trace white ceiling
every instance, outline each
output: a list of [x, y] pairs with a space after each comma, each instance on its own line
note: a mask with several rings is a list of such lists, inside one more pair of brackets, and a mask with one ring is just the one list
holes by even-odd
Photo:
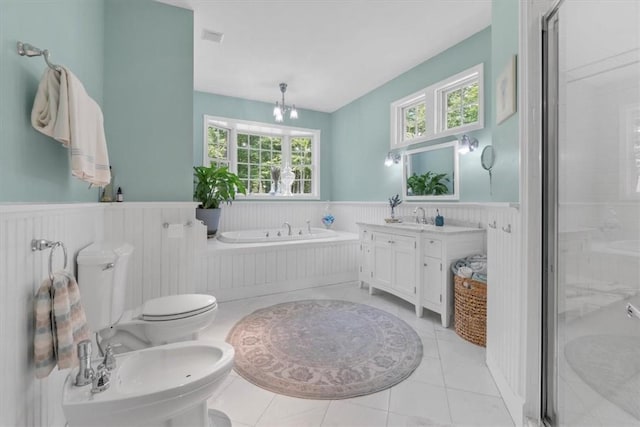
[[[195, 90], [273, 103], [280, 98], [278, 83], [288, 82], [286, 101], [302, 108], [332, 112], [491, 24], [491, 0], [253, 0], [156, 0], [194, 10], [194, 82]], [[222, 45], [202, 39], [202, 29], [225, 33]]]

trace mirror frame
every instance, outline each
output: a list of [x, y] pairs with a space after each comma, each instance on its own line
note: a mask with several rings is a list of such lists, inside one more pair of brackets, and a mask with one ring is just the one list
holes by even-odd
[[[404, 151], [402, 158], [403, 162], [402, 183], [402, 192], [403, 196], [406, 201], [421, 201], [430, 200], [434, 201], [453, 200], [460, 200], [460, 187], [459, 183], [460, 179], [459, 168], [458, 140], [451, 141], [410, 150]], [[408, 196], [407, 180], [410, 175], [409, 167], [410, 155], [441, 149], [448, 148], [449, 146], [454, 150], [453, 181], [453, 194], [441, 195], [426, 195]]]

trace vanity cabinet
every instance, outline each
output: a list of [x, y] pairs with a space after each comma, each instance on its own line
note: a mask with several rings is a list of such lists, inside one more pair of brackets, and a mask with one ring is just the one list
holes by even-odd
[[450, 268], [452, 263], [462, 257], [485, 252], [485, 231], [481, 229], [452, 226], [436, 227], [428, 225], [387, 225], [359, 223], [361, 240], [360, 281], [369, 285], [370, 294], [377, 289], [393, 294], [414, 304], [417, 317], [422, 316], [423, 308], [439, 313], [444, 327], [449, 326], [453, 312], [453, 278]]

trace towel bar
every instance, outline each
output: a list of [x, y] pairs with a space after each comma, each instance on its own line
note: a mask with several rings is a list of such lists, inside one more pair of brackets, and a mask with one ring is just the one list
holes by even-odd
[[19, 41], [17, 44], [17, 51], [20, 56], [34, 57], [35, 56], [43, 56], [46, 63], [50, 68], [56, 71], [61, 71], [61, 67], [49, 61], [50, 52], [46, 49], [42, 50], [28, 43], [24, 43]]
[[33, 239], [31, 242], [31, 250], [35, 252], [36, 251], [41, 251], [47, 249], [51, 249], [48, 262], [49, 277], [52, 283], [54, 279], [53, 270], [53, 256], [56, 248], [60, 247], [63, 249], [64, 259], [64, 269], [66, 270], [68, 262], [67, 249], [63, 242], [59, 241], [55, 242], [43, 239]]

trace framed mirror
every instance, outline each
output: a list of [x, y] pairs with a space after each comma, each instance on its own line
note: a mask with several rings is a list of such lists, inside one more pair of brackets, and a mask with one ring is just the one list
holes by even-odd
[[459, 186], [458, 155], [458, 141], [454, 140], [440, 144], [406, 151], [403, 157], [403, 194], [406, 201], [438, 200], [459, 200], [460, 195]]

